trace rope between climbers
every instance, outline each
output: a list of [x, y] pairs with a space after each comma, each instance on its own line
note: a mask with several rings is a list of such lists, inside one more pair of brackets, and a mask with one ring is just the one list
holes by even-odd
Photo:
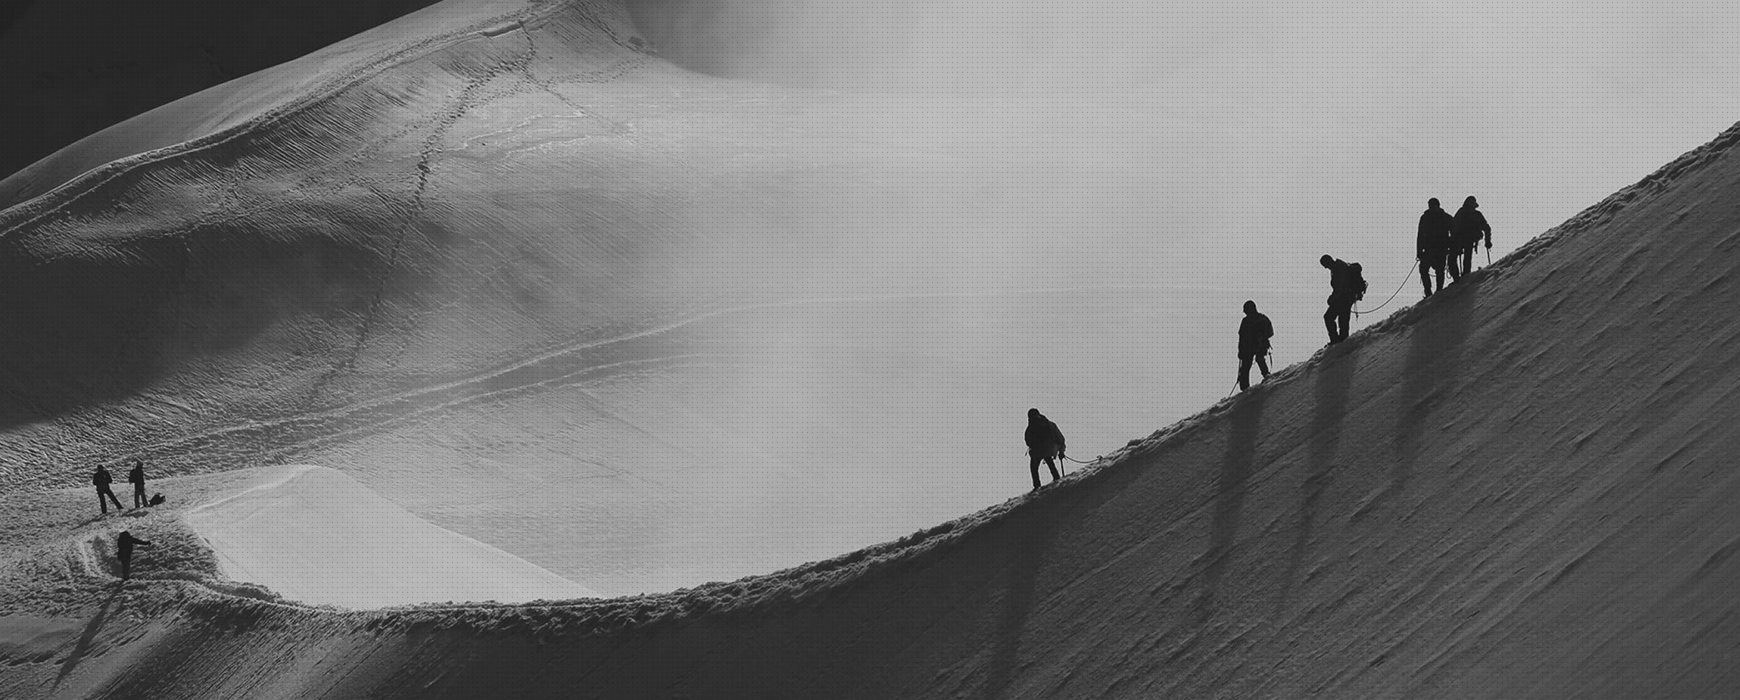
[[1356, 317], [1365, 314], [1374, 312], [1388, 305], [1408, 283], [1419, 263], [1417, 258], [1409, 270], [1404, 276], [1401, 283], [1395, 291], [1390, 296], [1390, 297], [1376, 307], [1362, 311], [1358, 310], [1352, 310]]

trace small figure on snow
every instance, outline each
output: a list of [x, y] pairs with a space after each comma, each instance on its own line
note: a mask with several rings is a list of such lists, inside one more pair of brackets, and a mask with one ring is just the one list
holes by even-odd
[[1362, 298], [1367, 287], [1359, 264], [1345, 262], [1326, 254], [1320, 257], [1320, 264], [1331, 272], [1332, 294], [1327, 298], [1328, 309], [1323, 316], [1331, 345], [1347, 340], [1353, 304]]
[[[1434, 292], [1443, 290], [1446, 265], [1448, 261], [1453, 281], [1458, 274], [1452, 257], [1454, 216], [1441, 208], [1439, 199], [1431, 198], [1428, 202], [1428, 208], [1419, 219], [1416, 243], [1417, 256], [1425, 297], [1430, 297]], [[1436, 290], [1429, 273], [1436, 273]]]
[[1042, 460], [1048, 465], [1054, 483], [1061, 478], [1055, 459], [1065, 458], [1065, 439], [1057, 425], [1044, 416], [1035, 408], [1028, 411], [1028, 424], [1024, 435], [1030, 458], [1030, 471], [1035, 491], [1041, 487], [1038, 466]]
[[133, 486], [133, 507], [137, 508], [151, 505], [145, 489], [145, 475], [142, 460], [135, 458], [133, 467], [128, 473], [128, 480]]
[[1261, 372], [1262, 377], [1266, 379], [1270, 373], [1265, 357], [1269, 351], [1273, 328], [1269, 318], [1258, 311], [1254, 301], [1248, 300], [1243, 305], [1244, 316], [1239, 328], [1238, 355], [1239, 361], [1238, 382], [1241, 390], [1249, 389], [1249, 373], [1253, 360]]
[[[109, 501], [114, 504], [117, 512], [122, 510], [118, 500], [113, 493], [110, 485], [114, 479], [104, 465], [99, 465], [92, 477], [92, 484], [96, 487], [99, 503], [102, 509], [102, 513], [106, 515]], [[106, 496], [108, 501], [103, 500]]]
[[129, 531], [122, 530], [117, 537], [117, 557], [122, 569], [122, 580], [130, 579], [130, 561], [134, 546], [150, 546], [150, 542], [132, 536]]
[[1453, 280], [1458, 276], [1455, 261], [1458, 252], [1462, 257], [1460, 273], [1465, 274], [1472, 272], [1473, 253], [1483, 237], [1487, 251], [1491, 248], [1491, 228], [1484, 216], [1478, 209], [1478, 204], [1475, 197], [1470, 194], [1454, 217], [1453, 234], [1455, 248], [1452, 250], [1450, 267]]

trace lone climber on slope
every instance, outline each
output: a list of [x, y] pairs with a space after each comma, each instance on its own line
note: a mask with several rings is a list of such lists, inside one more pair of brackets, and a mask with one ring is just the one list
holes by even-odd
[[1030, 471], [1035, 491], [1041, 487], [1038, 466], [1041, 461], [1045, 461], [1050, 471], [1054, 483], [1061, 478], [1055, 460], [1064, 456], [1066, 450], [1064, 437], [1057, 425], [1041, 414], [1037, 409], [1033, 408], [1028, 411], [1028, 424], [1024, 435], [1030, 458]]

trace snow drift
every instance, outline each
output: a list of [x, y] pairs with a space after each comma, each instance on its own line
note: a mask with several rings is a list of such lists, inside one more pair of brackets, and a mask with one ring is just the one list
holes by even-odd
[[192, 528], [213, 546], [221, 573], [230, 579], [262, 585], [289, 600], [304, 603], [360, 608], [448, 601], [528, 602], [533, 600], [596, 597], [597, 593], [487, 545], [426, 523], [335, 470], [309, 465], [262, 469], [236, 494], [191, 509], [185, 516]]
[[[1057, 486], [883, 545], [766, 575], [648, 596], [529, 605], [461, 605], [347, 613], [224, 594], [160, 558], [129, 588], [77, 560], [67, 537], [108, 536], [115, 519], [78, 522], [90, 494], [46, 490], [68, 480], [46, 468], [138, 451], [169, 474], [221, 470], [311, 456], [358, 467], [357, 479], [438, 523], [457, 518], [533, 551], [582, 528], [659, 523], [657, 498], [567, 524], [527, 516], [572, 503], [610, 431], [708, 436], [655, 447], [647, 492], [683, 495], [679, 456], [706, 465], [713, 445], [749, 453], [756, 443], [665, 370], [716, 361], [744, 337], [737, 310], [782, 308], [863, 282], [829, 265], [764, 288], [756, 261], [856, 259], [834, 241], [758, 239], [745, 211], [697, 205], [802, 193], [819, 172], [847, 183], [889, 175], [868, 152], [854, 169], [803, 161], [805, 135], [759, 133], [731, 115], [777, 105], [788, 93], [685, 74], [640, 51], [618, 6], [578, 2], [531, 7], [438, 31], [430, 41], [328, 74], [304, 95], [195, 139], [107, 164], [0, 214], [0, 292], [44, 301], [0, 308], [5, 475], [25, 487], [0, 569], [7, 661], [0, 689], [11, 695], [252, 697], [701, 696], [849, 697], [1200, 696], [1712, 696], [1735, 686], [1740, 524], [1728, 515], [1740, 482], [1730, 468], [1740, 371], [1722, 352], [1740, 333], [1727, 313], [1740, 299], [1730, 259], [1740, 238], [1738, 127], [1455, 286], [1205, 412], [1121, 449]], [[432, 503], [457, 490], [496, 502], [495, 511], [444, 514]], [[675, 221], [700, 209], [734, 237], [696, 238]], [[641, 486], [625, 476], [587, 494], [602, 510]], [[779, 493], [792, 504], [817, 500], [799, 486]], [[771, 489], [703, 490], [749, 500]], [[121, 516], [169, 529], [157, 513]]]

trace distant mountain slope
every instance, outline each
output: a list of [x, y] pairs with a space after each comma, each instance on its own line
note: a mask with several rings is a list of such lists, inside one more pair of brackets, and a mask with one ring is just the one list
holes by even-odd
[[0, 10], [0, 93], [7, 96], [8, 108], [0, 113], [0, 134], [25, 135], [0, 142], [0, 176], [9, 175], [75, 141], [128, 118], [195, 92], [296, 58], [430, 4], [433, 0], [300, 0], [292, 2], [246, 3], [203, 0], [172, 0], [149, 3], [115, 3], [86, 0], [25, 0], [5, 3]]
[[[463, 10], [406, 17], [387, 42], [351, 42], [298, 62], [295, 82], [264, 82], [251, 92], [242, 80], [127, 122], [40, 164], [74, 174], [104, 162], [86, 156], [119, 148], [125, 155], [55, 190], [0, 212], [0, 284], [16, 303], [0, 308], [1, 383], [10, 399], [0, 406], [0, 426], [23, 427], [17, 460], [78, 461], [77, 455], [161, 440], [161, 428], [183, 436], [232, 422], [236, 409], [256, 419], [345, 402], [346, 384], [371, 373], [371, 361], [401, 377], [367, 379], [377, 392], [409, 377], [451, 371], [454, 360], [480, 369], [572, 337], [542, 324], [566, 322], [605, 329], [624, 320], [563, 305], [609, 305], [600, 289], [634, 280], [636, 262], [616, 263], [624, 250], [658, 249], [643, 230], [592, 225], [600, 235], [578, 241], [566, 237], [577, 207], [598, 218], [645, 192], [553, 203], [554, 212], [516, 207], [502, 216], [560, 219], [559, 229], [506, 225], [465, 200], [536, 192], [538, 187], [487, 174], [497, 162], [536, 153], [541, 135], [534, 130], [487, 148], [475, 131], [494, 129], [488, 116], [467, 116], [468, 109], [531, 87], [552, 102], [563, 98], [539, 72], [560, 69], [539, 59], [535, 41], [554, 48], [571, 39], [598, 56], [602, 71], [631, 71], [646, 60], [584, 4], [571, 9], [595, 36], [507, 34], [519, 15], [467, 29], [503, 6], [468, 2]], [[365, 358], [409, 310], [447, 295], [505, 304], [470, 316], [482, 327], [454, 330], [455, 343], [431, 343], [439, 322], [424, 318], [425, 356], [398, 341], [375, 362]], [[558, 143], [583, 142], [593, 152], [575, 177], [607, 184], [639, 167], [679, 169], [677, 162], [627, 164], [610, 153], [628, 133], [622, 122], [566, 107], [577, 128]], [[577, 259], [601, 274], [552, 277], [479, 265], [498, 249], [527, 259]], [[484, 225], [511, 235], [563, 233], [541, 242], [470, 237], [471, 228]], [[430, 54], [442, 35], [470, 31], [459, 49]], [[200, 106], [200, 99], [226, 100], [238, 89], [250, 96], [222, 111]], [[387, 116], [406, 109], [437, 115], [401, 126]], [[598, 97], [600, 105], [625, 103], [632, 89]], [[447, 150], [465, 155], [446, 159], [459, 169], [429, 168]], [[497, 184], [475, 188], [461, 182], [481, 175]], [[378, 74], [384, 61], [403, 66], [389, 78]], [[468, 336], [489, 339], [484, 347], [460, 347]], [[43, 441], [30, 436], [45, 428], [60, 435]], [[529, 17], [556, 11], [549, 7], [522, 11]], [[635, 297], [635, 310], [658, 302]]]

